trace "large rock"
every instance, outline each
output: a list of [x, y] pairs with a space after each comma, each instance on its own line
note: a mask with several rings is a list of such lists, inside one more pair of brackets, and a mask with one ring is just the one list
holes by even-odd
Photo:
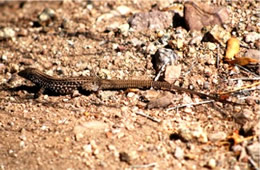
[[184, 7], [184, 16], [186, 24], [189, 30], [201, 30], [203, 27], [211, 25], [221, 25], [229, 22], [229, 14], [226, 8], [222, 7], [210, 6], [204, 3], [195, 2], [191, 1], [187, 1], [189, 2], [185, 2]]
[[170, 27], [172, 24], [174, 14], [170, 12], [152, 11], [150, 12], [143, 12], [137, 13], [130, 17], [128, 21], [129, 25], [134, 29], [139, 31], [147, 29], [164, 29]]

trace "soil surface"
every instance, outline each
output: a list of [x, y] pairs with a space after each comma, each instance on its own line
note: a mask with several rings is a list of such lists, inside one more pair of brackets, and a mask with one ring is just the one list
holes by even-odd
[[[179, 86], [196, 90], [205, 93], [215, 93], [251, 85], [258, 81], [238, 80], [243, 77], [250, 78], [258, 74], [256, 70], [246, 71], [242, 68], [222, 62], [226, 48], [217, 42], [201, 41], [195, 44], [189, 44], [188, 39], [193, 39], [192, 34], [183, 26], [163, 28], [159, 30], [144, 29], [140, 31], [129, 28], [128, 19], [135, 13], [148, 12], [153, 9], [164, 11], [167, 7], [177, 4], [182, 14], [183, 4], [165, 0], [155, 1], [75, 1], [66, 0], [62, 2], [16, 2], [0, 1], [0, 30], [7, 35], [1, 35], [0, 42], [0, 81], [1, 85], [0, 98], [0, 169], [109, 169], [252, 169], [259, 168], [259, 157], [257, 150], [252, 148], [253, 144], [259, 145], [259, 118], [260, 114], [259, 101], [259, 92], [253, 86], [249, 90], [228, 94], [228, 100], [245, 104], [241, 105], [223, 103], [214, 101], [209, 103], [183, 107], [174, 107], [181, 105], [202, 102], [208, 100], [183, 92], [165, 92], [161, 90], [145, 89], [138, 89], [106, 91], [100, 91], [88, 94], [79, 94], [55, 96], [51, 94], [44, 94], [35, 99], [32, 91], [27, 89], [13, 90], [17, 87], [30, 86], [34, 84], [16, 74], [27, 67], [35, 67], [47, 74], [59, 77], [74, 76], [94, 76], [111, 79], [155, 79], [156, 73], [152, 57], [156, 50], [165, 46], [175, 51], [179, 58], [177, 62], [181, 69], [179, 77], [173, 83]], [[241, 41], [241, 51], [258, 48], [252, 44], [245, 42], [246, 33], [252, 32], [259, 33], [257, 25], [255, 12], [260, 3], [253, 1], [236, 2], [214, 4], [224, 6], [230, 11], [231, 23], [226, 25], [230, 28], [236, 28], [238, 37]], [[152, 100], [162, 97], [171, 104], [159, 104], [154, 107], [147, 107]]]

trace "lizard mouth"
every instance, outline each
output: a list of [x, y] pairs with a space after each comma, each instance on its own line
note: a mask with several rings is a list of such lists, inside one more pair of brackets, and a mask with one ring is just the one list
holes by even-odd
[[21, 70], [23, 71], [18, 72], [18, 75], [22, 77], [26, 77], [26, 70]]

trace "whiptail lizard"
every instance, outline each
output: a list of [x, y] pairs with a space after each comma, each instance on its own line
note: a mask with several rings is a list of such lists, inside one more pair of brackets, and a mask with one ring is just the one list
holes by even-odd
[[[89, 76], [60, 78], [50, 76], [46, 74], [35, 68], [27, 68], [19, 72], [18, 75], [33, 82], [36, 86], [40, 88], [40, 89], [36, 97], [40, 95], [46, 90], [58, 94], [72, 94], [76, 90], [92, 91], [105, 90], [135, 88], [152, 88], [171, 91], [175, 90], [182, 92], [187, 92], [191, 94], [195, 94], [203, 98], [209, 98], [218, 101], [222, 101], [216, 95], [210, 95], [180, 87], [174, 85], [167, 82], [160, 81], [144, 80], [119, 80], [101, 79], [97, 77], [93, 77]], [[227, 101], [222, 102], [230, 103]]]

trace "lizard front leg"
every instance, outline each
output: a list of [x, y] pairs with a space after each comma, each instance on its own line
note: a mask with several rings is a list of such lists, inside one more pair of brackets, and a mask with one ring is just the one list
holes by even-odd
[[39, 98], [43, 93], [45, 91], [45, 87], [40, 87], [38, 91], [34, 94], [34, 99]]

